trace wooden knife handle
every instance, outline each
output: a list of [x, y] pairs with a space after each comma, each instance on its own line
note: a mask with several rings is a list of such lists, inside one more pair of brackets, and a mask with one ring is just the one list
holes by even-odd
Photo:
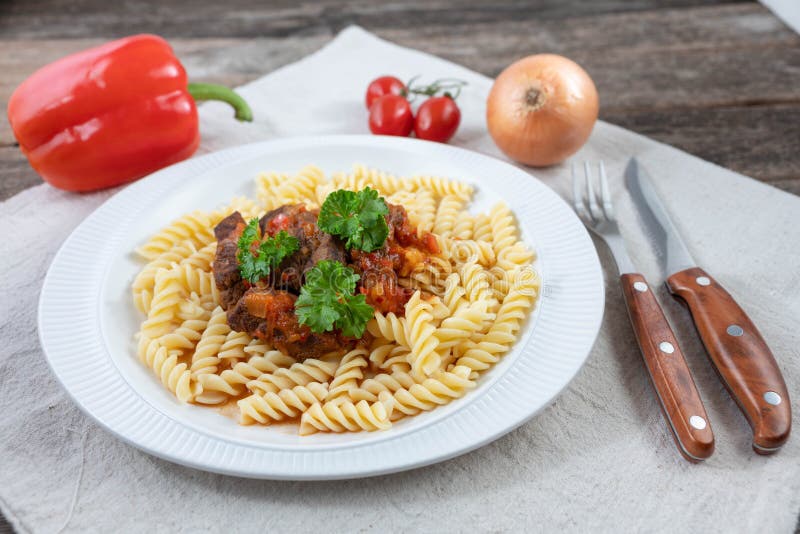
[[791, 408], [787, 388], [779, 368], [770, 350], [754, 324], [726, 290], [702, 269], [695, 267], [674, 274], [667, 279], [667, 285], [671, 292], [685, 301], [689, 308], [698, 331], [712, 362], [731, 395], [737, 402], [753, 430], [753, 449], [760, 454], [770, 454], [778, 450], [788, 439], [791, 428]]
[[658, 396], [663, 413], [669, 424], [674, 438], [682, 455], [691, 462], [699, 462], [711, 456], [714, 450], [714, 436], [704, 406], [689, 369], [670, 326], [645, 278], [640, 274], [621, 274], [621, 282], [631, 322], [650, 376]]

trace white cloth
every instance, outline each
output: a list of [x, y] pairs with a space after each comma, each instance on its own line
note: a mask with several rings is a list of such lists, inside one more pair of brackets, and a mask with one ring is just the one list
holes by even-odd
[[761, 2], [771, 10], [777, 16], [796, 32], [800, 34], [800, 2], [797, 0], [761, 0]]
[[[39, 286], [50, 259], [68, 233], [109, 194], [77, 196], [41, 184], [0, 204], [2, 245], [2, 344], [0, 365], [0, 509], [22, 531], [52, 532], [64, 525], [71, 531], [176, 531], [180, 530], [293, 531], [505, 531], [510, 530], [743, 531], [788, 532], [795, 526], [800, 505], [800, 437], [796, 436], [775, 457], [760, 457], [751, 452], [749, 427], [711, 370], [685, 310], [661, 291], [660, 296], [694, 371], [717, 436], [717, 453], [703, 465], [690, 465], [679, 456], [660, 413], [627, 318], [613, 264], [603, 246], [600, 253], [606, 272], [607, 305], [600, 335], [585, 367], [553, 405], [516, 431], [470, 454], [428, 468], [365, 480], [311, 483], [246, 480], [197, 471], [156, 459], [108, 435], [77, 410], [47, 367], [36, 336], [36, 308]], [[612, 125], [599, 122], [587, 146], [573, 159], [604, 160], [612, 180], [622, 225], [634, 259], [655, 286], [659, 281], [653, 254], [637, 224], [619, 178], [629, 156], [636, 154], [653, 174], [697, 261], [731, 290], [756, 323], [777, 356], [794, 399], [800, 399], [800, 364], [796, 321], [800, 314], [800, 199]], [[240, 88], [253, 107], [256, 121], [248, 126], [234, 122], [228, 109], [215, 103], [202, 106], [203, 151], [289, 135], [368, 132], [362, 99], [367, 83], [379, 74], [394, 73], [402, 79], [456, 77], [470, 82], [459, 99], [464, 121], [453, 143], [500, 157], [484, 126], [484, 102], [492, 80], [441, 59], [386, 43], [358, 28], [349, 28], [319, 52]], [[567, 164], [533, 173], [559, 192], [567, 195], [569, 181]]]

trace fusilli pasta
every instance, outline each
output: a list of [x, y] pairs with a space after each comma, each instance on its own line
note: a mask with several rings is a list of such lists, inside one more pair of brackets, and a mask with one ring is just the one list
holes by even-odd
[[[485, 213], [472, 214], [466, 209], [474, 190], [469, 184], [423, 174], [408, 179], [356, 163], [349, 172], [335, 173], [328, 179], [322, 170], [309, 164], [295, 174], [263, 173], [256, 178], [256, 201], [242, 196], [212, 212], [194, 211], [176, 219], [135, 250], [145, 263], [130, 285], [135, 307], [145, 315], [137, 340], [138, 357], [180, 402], [211, 405], [228, 404], [239, 411], [241, 425], [266, 424], [288, 420], [298, 420], [300, 433], [386, 430], [397, 420], [436, 408], [460, 397], [475, 387], [481, 373], [498, 361], [516, 341], [529, 312], [537, 300], [540, 281], [532, 266], [536, 254], [521, 241], [512, 210], [501, 202]], [[432, 232], [440, 250], [396, 276], [410, 297], [401, 314], [375, 312], [356, 348], [305, 360], [292, 358], [252, 335], [230, 329], [227, 312], [222, 309], [213, 270], [217, 247], [213, 226], [237, 210], [247, 220], [284, 205], [302, 203], [308, 210], [320, 207], [330, 193], [338, 189], [358, 191], [366, 187], [374, 188], [388, 203], [403, 206], [420, 239]]]

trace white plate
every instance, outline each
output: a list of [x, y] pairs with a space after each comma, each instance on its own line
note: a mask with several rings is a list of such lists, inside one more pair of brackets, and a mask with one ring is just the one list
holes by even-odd
[[[584, 362], [598, 332], [604, 305], [603, 279], [598, 259], [589, 236], [568, 205], [542, 183], [515, 167], [483, 155], [445, 145], [414, 140], [371, 136], [331, 136], [287, 139], [247, 145], [192, 159], [164, 169], [124, 189], [101, 206], [72, 233], [54, 258], [44, 282], [39, 305], [39, 333], [46, 356], [56, 376], [81, 409], [121, 439], [156, 456], [204, 470], [249, 477], [280, 479], [328, 479], [357, 477], [399, 471], [440, 461], [479, 447], [512, 430], [544, 408], [566, 386]], [[402, 175], [421, 173], [450, 177], [473, 183], [478, 189], [472, 209], [483, 209], [503, 198], [518, 217], [524, 240], [536, 250], [543, 283], [542, 294], [515, 347], [464, 397], [434, 411], [398, 421], [388, 432], [297, 436], [295, 426], [242, 426], [211, 408], [179, 404], [135, 355], [133, 337], [142, 318], [133, 307], [129, 284], [142, 265], [130, 254], [132, 249], [174, 218], [193, 209], [214, 209], [236, 195], [254, 196], [253, 177], [265, 169], [291, 173], [312, 162], [328, 173], [350, 169], [355, 161]]]

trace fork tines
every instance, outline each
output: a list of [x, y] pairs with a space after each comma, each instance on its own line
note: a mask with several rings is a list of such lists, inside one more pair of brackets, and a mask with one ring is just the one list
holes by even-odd
[[[605, 220], [613, 221], [615, 219], [609, 186], [603, 161], [598, 162], [599, 186], [599, 197], [595, 192], [595, 188], [593, 184], [591, 169], [589, 162], [584, 161], [584, 178], [585, 186], [581, 187], [575, 163], [571, 165], [573, 193], [573, 202], [576, 212], [589, 223], [596, 223]], [[582, 191], [585, 187], [586, 195], [585, 199]]]

